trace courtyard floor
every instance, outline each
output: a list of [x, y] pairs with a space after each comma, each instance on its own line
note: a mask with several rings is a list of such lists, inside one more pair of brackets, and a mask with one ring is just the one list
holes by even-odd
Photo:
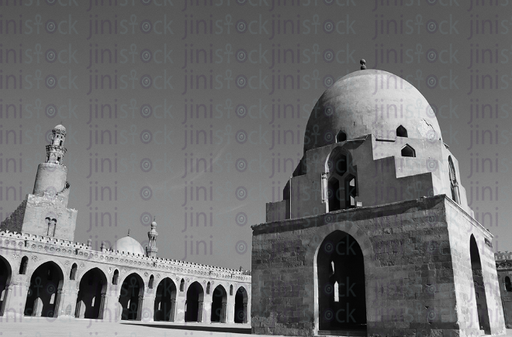
[[[93, 336], [110, 337], [248, 337], [250, 333], [250, 327], [247, 325], [241, 325], [211, 324], [207, 327], [197, 324], [189, 323], [185, 326], [171, 323], [146, 323], [140, 322], [134, 323], [122, 322], [124, 323], [106, 322], [86, 319], [62, 318], [57, 319], [24, 317], [15, 319], [11, 317], [7, 320], [3, 316], [0, 320], [0, 337], [7, 337], [89, 337]], [[505, 336], [512, 337], [512, 329], [508, 329]]]

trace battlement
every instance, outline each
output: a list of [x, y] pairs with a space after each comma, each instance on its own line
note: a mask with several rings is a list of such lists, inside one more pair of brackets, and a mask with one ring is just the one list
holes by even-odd
[[128, 266], [135, 266], [142, 268], [172, 271], [181, 273], [199, 275], [222, 278], [227, 278], [250, 282], [251, 278], [250, 271], [244, 270], [239, 270], [170, 259], [155, 257], [149, 257], [141, 255], [136, 255], [117, 250], [107, 249], [100, 251], [95, 250], [86, 244], [67, 240], [38, 235], [23, 233], [12, 232], [8, 231], [0, 231], [0, 250], [5, 249], [13, 249], [22, 251], [33, 252], [40, 254], [48, 254], [74, 257], [72, 259], [93, 261], [102, 263], [115, 264]]
[[506, 251], [504, 252], [496, 252], [495, 255], [495, 261], [501, 261], [512, 260], [512, 252]]

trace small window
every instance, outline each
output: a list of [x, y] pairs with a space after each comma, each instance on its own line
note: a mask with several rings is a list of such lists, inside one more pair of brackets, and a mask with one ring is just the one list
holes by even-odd
[[183, 278], [180, 283], [180, 291], [182, 291], [183, 293], [185, 286], [185, 282]]
[[151, 275], [149, 280], [148, 287], [151, 289], [153, 289], [154, 280], [154, 276], [152, 275]]
[[75, 262], [72, 266], [70, 274], [70, 280], [75, 280], [76, 278], [77, 269], [77, 265]]
[[403, 149], [402, 147], [401, 153], [402, 157], [416, 157], [416, 155], [415, 151], [411, 146], [407, 144]]
[[334, 302], [339, 302], [339, 285], [337, 281], [334, 284]]
[[27, 269], [28, 265], [28, 257], [26, 256], [24, 256], [21, 261], [19, 270], [19, 274], [23, 275], [26, 274]]
[[505, 288], [507, 292], [512, 292], [512, 285], [511, 280], [509, 276], [505, 277]]
[[346, 133], [342, 132], [344, 131], [339, 131], [336, 137], [336, 141], [339, 142], [347, 141], [346, 140], [347, 138]]
[[114, 272], [112, 280], [112, 284], [115, 285], [119, 284], [118, 283], [119, 273], [120, 272], [116, 269]]
[[233, 295], [233, 285], [230, 285], [230, 295]]
[[351, 208], [356, 207], [356, 199], [355, 199], [357, 194], [356, 181], [355, 177], [351, 175], [348, 175], [345, 181], [346, 201], [345, 199], [346, 204], [346, 208]]
[[210, 282], [207, 283], [206, 292], [208, 294], [210, 294]]
[[406, 129], [401, 125], [396, 129], [396, 136], [399, 137], [408, 137], [408, 134]]

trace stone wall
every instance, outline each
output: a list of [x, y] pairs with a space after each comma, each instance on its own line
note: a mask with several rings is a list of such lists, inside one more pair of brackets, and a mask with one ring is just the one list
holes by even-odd
[[[462, 238], [451, 236], [453, 217], [459, 217], [465, 224], [465, 230], [471, 228], [479, 240], [483, 241], [482, 227], [474, 221], [470, 221], [464, 211], [443, 195], [434, 197], [390, 204], [384, 206], [364, 207], [297, 219], [269, 223], [253, 226], [252, 287], [252, 330], [257, 334], [318, 335], [320, 316], [318, 300], [319, 295], [317, 261], [318, 249], [327, 236], [336, 231], [348, 233], [358, 242], [364, 257], [367, 329], [368, 336], [420, 335], [424, 336], [480, 334], [473, 317], [463, 315], [463, 311], [476, 311], [476, 302], [462, 301], [457, 291], [455, 278], [464, 274], [466, 281], [462, 282], [467, 289], [470, 283], [467, 273], [469, 250], [461, 250], [462, 245], [469, 247], [469, 236]], [[481, 252], [484, 279], [490, 283], [494, 281], [488, 258], [488, 252]], [[491, 323], [493, 333], [499, 334], [505, 330], [499, 315]], [[489, 307], [494, 311], [496, 302], [496, 293], [486, 289]], [[463, 264], [459, 268], [454, 268], [454, 262]]]
[[24, 200], [13, 213], [10, 214], [5, 220], [0, 223], [0, 231], [7, 231], [21, 233], [24, 217], [27, 200]]

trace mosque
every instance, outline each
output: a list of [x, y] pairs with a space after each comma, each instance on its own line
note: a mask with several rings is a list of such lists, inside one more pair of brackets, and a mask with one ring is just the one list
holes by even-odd
[[400, 77], [384, 71], [366, 69], [363, 61], [361, 69], [338, 80], [321, 96], [311, 113], [304, 136], [304, 155], [285, 186], [282, 201], [267, 203], [265, 223], [252, 226], [252, 272], [202, 265], [157, 257], [157, 225], [154, 220], [148, 233], [149, 245], [144, 248], [132, 237], [121, 238], [111, 247], [102, 246], [98, 252], [90, 244], [74, 242], [77, 210], [67, 208], [70, 189], [64, 164], [66, 130], [61, 124], [54, 128], [51, 144], [46, 147], [46, 161], [39, 165], [33, 191], [0, 226], [0, 316], [12, 313], [16, 315], [124, 320], [251, 324], [253, 334], [320, 336], [475, 336], [505, 334], [505, 325], [512, 326], [512, 253], [493, 253], [493, 235], [475, 219], [467, 201], [466, 192], [460, 181], [459, 163], [443, 139], [434, 111], [420, 92]]
[[[435, 113], [423, 95], [408, 82], [390, 72], [366, 69], [363, 59], [361, 69], [341, 78], [325, 91], [312, 110], [305, 131], [303, 157], [283, 189], [283, 200], [266, 204], [266, 223], [253, 226], [252, 255], [252, 331], [256, 334], [319, 336], [465, 336], [500, 335], [505, 333], [504, 309], [512, 315], [512, 297], [507, 291], [512, 292], [512, 261], [504, 262], [498, 277], [493, 246], [493, 235], [475, 219], [467, 201], [466, 192], [461, 183], [458, 161], [444, 142]], [[501, 260], [512, 260], [510, 253]]]
[[250, 307], [251, 277], [249, 272], [168, 259], [157, 257], [157, 223], [153, 221], [148, 235], [149, 243], [145, 250], [138, 241], [129, 236], [120, 238], [111, 248], [102, 243], [100, 251], [92, 249], [91, 240], [86, 245], [74, 241], [77, 210], [67, 208], [71, 185], [67, 182], [67, 169], [64, 165], [66, 128], [58, 124], [53, 130], [51, 143], [47, 145], [45, 162], [38, 165], [33, 191], [7, 219], [0, 224], [0, 316], [71, 317], [116, 321], [123, 320], [164, 321], [180, 323], [193, 322], [206, 324], [215, 323], [231, 323], [250, 324]]

